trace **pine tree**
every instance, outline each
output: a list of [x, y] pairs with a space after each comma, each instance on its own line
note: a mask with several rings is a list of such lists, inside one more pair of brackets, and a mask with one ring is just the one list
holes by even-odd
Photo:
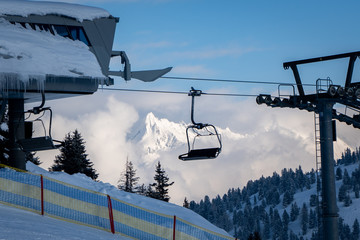
[[342, 178], [342, 170], [339, 166], [336, 171], [336, 180], [341, 180]]
[[317, 200], [318, 202], [317, 195], [313, 194], [312, 194], [310, 197], [310, 206], [313, 207], [317, 206]]
[[359, 198], [360, 196], [360, 188], [359, 184], [355, 184], [354, 188], [355, 198]]
[[291, 205], [290, 217], [290, 221], [292, 221], [292, 222], [296, 220], [299, 214], [300, 209], [299, 208], [296, 202], [293, 202], [295, 203]]
[[210, 199], [208, 195], [206, 195], [203, 200], [200, 201], [200, 215], [207, 219], [207, 220], [211, 221], [213, 219], [211, 211], [211, 204]]
[[313, 229], [316, 225], [316, 219], [317, 221], [316, 216], [316, 212], [314, 211], [310, 208], [309, 219], [309, 229]]
[[340, 239], [342, 239], [344, 224], [344, 219], [341, 217], [339, 217], [338, 222], [338, 230]]
[[342, 154], [342, 163], [345, 163], [343, 164], [348, 165], [352, 163], [352, 156], [351, 151], [348, 147], [345, 151], [346, 152]]
[[343, 184], [346, 185], [351, 185], [351, 180], [349, 175], [347, 169], [344, 169], [343, 178]]
[[9, 112], [5, 111], [4, 116], [0, 116], [0, 120], [1, 118], [2, 120], [0, 123], [0, 163], [7, 165], [10, 165], [9, 158], [9, 140], [8, 121], [8, 113]]
[[308, 226], [308, 210], [306, 204], [304, 203], [301, 210], [301, 223], [302, 233], [304, 236], [307, 232]]
[[342, 184], [339, 189], [338, 198], [339, 201], [342, 202], [345, 200], [347, 194], [346, 193], [347, 191], [347, 187], [343, 184]]
[[360, 237], [360, 230], [359, 223], [357, 219], [356, 218], [353, 224], [352, 237], [352, 239], [356, 240], [354, 239], [359, 239]]
[[295, 233], [291, 230], [289, 235], [289, 239], [292, 240], [298, 240], [299, 239]]
[[306, 179], [304, 174], [300, 165], [299, 164], [299, 169], [296, 169], [295, 174], [296, 181], [301, 191], [303, 191], [303, 187], [304, 188], [306, 183]]
[[185, 197], [183, 205], [183, 207], [188, 208], [189, 208], [189, 203], [186, 197]]
[[284, 193], [283, 200], [283, 206], [286, 207], [293, 201], [293, 197], [295, 197], [289, 192], [291, 191], [287, 191]]
[[261, 238], [259, 232], [255, 231], [255, 232], [250, 234], [248, 238], [248, 240], [261, 240]]
[[93, 164], [87, 157], [86, 151], [84, 145], [85, 143], [80, 133], [76, 129], [72, 134], [68, 133], [65, 138], [63, 146], [60, 149], [60, 155], [55, 156], [54, 164], [48, 169], [51, 171], [63, 171], [69, 174], [82, 173], [95, 180], [98, 176], [95, 169], [92, 168]]
[[136, 185], [138, 183], [139, 177], [136, 177], [136, 170], [133, 165], [132, 162], [127, 160], [125, 166], [125, 170], [122, 175], [119, 181], [118, 180], [119, 184], [118, 187], [119, 189], [127, 192], [134, 193], [136, 188], [137, 188]]
[[352, 201], [350, 197], [350, 195], [351, 194], [347, 193], [344, 200], [344, 205], [345, 207], [349, 207], [351, 205]]
[[170, 182], [169, 184], [169, 178], [166, 173], [164, 169], [161, 167], [160, 160], [156, 166], [154, 180], [156, 181], [152, 185], [155, 189], [154, 193], [152, 197], [154, 198], [168, 202], [170, 198], [168, 194], [168, 187], [169, 187], [174, 184], [174, 182]]
[[340, 239], [345, 239], [343, 240], [351, 239], [351, 231], [350, 226], [344, 223], [342, 229], [341, 227], [341, 231], [339, 231]]
[[140, 184], [142, 185], [138, 186], [137, 191], [136, 193], [140, 195], [146, 196], [147, 194], [147, 186], [146, 188], [145, 184]]
[[263, 235], [265, 239], [271, 238], [270, 237], [270, 222], [269, 215], [266, 213], [264, 217], [264, 224]]
[[283, 224], [281, 218], [277, 209], [274, 209], [274, 215], [272, 223], [273, 229], [274, 230], [273, 237], [277, 238], [275, 239], [281, 238], [281, 237], [283, 233]]
[[157, 195], [153, 188], [152, 184], [149, 184], [147, 187], [145, 194], [145, 196], [153, 198], [157, 198]]
[[285, 209], [282, 215], [283, 230], [282, 239], [286, 240], [287, 238], [288, 240], [288, 226], [290, 219], [290, 218], [286, 210], [287, 209]]
[[35, 164], [35, 165], [39, 165], [43, 162], [40, 162], [39, 157], [35, 157], [35, 153], [36, 155], [35, 151], [34, 153], [30, 152], [26, 152], [25, 155], [25, 159], [27, 163], [29, 161]]
[[316, 176], [315, 171], [313, 168], [310, 173], [310, 183], [312, 184], [316, 183]]

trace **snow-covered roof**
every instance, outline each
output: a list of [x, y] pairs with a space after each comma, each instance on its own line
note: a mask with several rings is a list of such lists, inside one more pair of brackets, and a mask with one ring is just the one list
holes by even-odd
[[0, 15], [15, 15], [19, 16], [26, 17], [30, 15], [54, 15], [65, 16], [69, 17], [74, 18], [81, 22], [84, 20], [91, 20], [99, 18], [106, 18], [112, 16], [105, 10], [100, 8], [75, 4], [64, 3], [60, 2], [48, 2], [40, 1], [42, 2], [32, 1], [4, 0], [0, 0]]
[[[47, 31], [38, 29], [34, 31], [31, 27], [25, 28], [18, 24], [13, 24], [0, 17], [0, 32], [6, 34], [0, 34], [0, 79], [4, 79], [4, 75], [10, 76], [19, 80], [26, 81], [30, 78], [45, 79], [46, 75], [50, 75], [76, 77], [88, 76], [94, 78], [106, 78], [102, 73], [101, 68], [95, 56], [83, 42], [77, 40], [75, 41], [58, 35], [54, 35]], [[4, 10], [0, 6], [0, 11]]]

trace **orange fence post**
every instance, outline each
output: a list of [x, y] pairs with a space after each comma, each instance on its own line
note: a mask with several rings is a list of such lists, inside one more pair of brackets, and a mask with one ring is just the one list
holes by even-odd
[[107, 196], [108, 200], [108, 205], [109, 215], [110, 223], [111, 231], [114, 235], [115, 233], [114, 221], [113, 216], [112, 205], [110, 196], [108, 194]]
[[41, 176], [41, 215], [44, 215], [44, 196], [43, 181], [43, 175], [39, 175]]

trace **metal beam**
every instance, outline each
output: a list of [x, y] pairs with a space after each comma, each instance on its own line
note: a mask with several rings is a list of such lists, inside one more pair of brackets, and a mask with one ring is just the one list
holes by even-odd
[[305, 94], [302, 84], [298, 70], [296, 65], [292, 65], [290, 66], [293, 72], [294, 76], [297, 86], [298, 91], [300, 96], [303, 97], [305, 96]]
[[346, 88], [350, 87], [351, 82], [353, 73], [354, 65], [355, 61], [357, 57], [356, 55], [352, 55], [349, 60], [349, 62], [347, 74], [346, 78], [345, 87]]
[[286, 69], [292, 66], [293, 65], [297, 65], [309, 63], [332, 60], [337, 59], [349, 57], [356, 57], [360, 56], [360, 51], [356, 51], [358, 52], [353, 52], [340, 54], [313, 58], [301, 60], [288, 62], [283, 63], [283, 67]]
[[26, 170], [25, 153], [22, 151], [17, 143], [17, 140], [24, 139], [25, 132], [24, 127], [24, 98], [11, 99], [11, 97], [8, 101], [9, 113], [9, 152], [9, 158], [11, 166], [19, 169]]

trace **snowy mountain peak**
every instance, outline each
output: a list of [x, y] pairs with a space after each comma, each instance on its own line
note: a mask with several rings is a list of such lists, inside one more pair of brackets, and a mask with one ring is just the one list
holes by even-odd
[[186, 134], [185, 136], [186, 124], [184, 123], [177, 123], [171, 122], [167, 119], [160, 119], [156, 117], [152, 112], [147, 114], [145, 121], [145, 132], [140, 142], [143, 144], [144, 148], [148, 154], [155, 154], [159, 151], [164, 151], [180, 146], [186, 142]]
[[146, 118], [145, 123], [153, 124], [157, 121], [155, 120], [158, 120], [152, 112], [151, 112], [147, 114]]
[[[166, 151], [173, 150], [179, 147], [183, 147], [187, 142], [186, 131], [187, 125], [183, 122], [178, 123], [172, 122], [167, 119], [163, 118], [158, 118], [151, 112], [146, 115], [145, 121], [145, 129], [142, 137], [140, 143], [143, 147], [144, 151], [148, 157], [152, 158], [153, 160], [158, 158], [161, 151]], [[238, 140], [248, 136], [232, 132], [229, 128], [223, 129], [217, 128], [218, 132], [222, 135], [222, 139], [227, 140], [225, 139]], [[196, 135], [190, 131], [189, 134], [191, 139]]]

